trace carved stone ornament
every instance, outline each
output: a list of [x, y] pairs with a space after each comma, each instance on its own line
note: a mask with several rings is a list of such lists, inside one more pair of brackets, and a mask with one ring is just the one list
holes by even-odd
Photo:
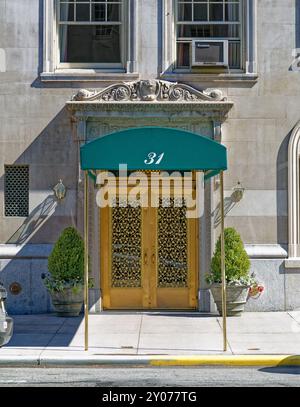
[[72, 101], [78, 101], [83, 102], [87, 101], [104, 102], [128, 102], [132, 101], [143, 102], [194, 102], [205, 101], [216, 102], [227, 101], [219, 89], [207, 89], [202, 92], [187, 85], [152, 79], [154, 80], [143, 80], [132, 82], [117, 83], [102, 90], [94, 90], [92, 91], [84, 89], [79, 90], [77, 94], [73, 96]]

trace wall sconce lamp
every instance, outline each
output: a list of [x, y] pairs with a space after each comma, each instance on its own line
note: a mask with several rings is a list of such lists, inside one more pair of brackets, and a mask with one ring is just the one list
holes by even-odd
[[58, 184], [55, 185], [53, 189], [55, 194], [56, 198], [60, 201], [64, 199], [66, 194], [66, 188], [62, 182], [62, 180], [60, 179]]
[[231, 196], [232, 201], [235, 202], [240, 202], [243, 197], [245, 189], [239, 181], [238, 181], [237, 185], [233, 188], [233, 192]]

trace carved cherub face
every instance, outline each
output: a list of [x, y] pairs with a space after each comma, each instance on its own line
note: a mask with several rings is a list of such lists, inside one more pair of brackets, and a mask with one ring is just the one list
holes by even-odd
[[144, 100], [153, 100], [156, 98], [157, 88], [157, 81], [153, 80], [144, 80], [140, 81], [140, 90], [141, 98]]
[[146, 81], [142, 81], [144, 86], [149, 89], [150, 92], [155, 92], [156, 88], [156, 81], [152, 80], [144, 80]]

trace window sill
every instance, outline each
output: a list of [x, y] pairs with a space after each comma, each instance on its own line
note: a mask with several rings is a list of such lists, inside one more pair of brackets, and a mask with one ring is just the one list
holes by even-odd
[[258, 74], [235, 73], [229, 74], [227, 73], [213, 74], [197, 73], [185, 72], [165, 72], [160, 75], [160, 78], [164, 80], [177, 81], [200, 82], [206, 82], [222, 84], [223, 83], [236, 83], [234, 84], [242, 83], [255, 84], [258, 79]]
[[286, 259], [288, 256], [287, 252], [286, 247], [283, 246], [278, 244], [245, 244], [244, 246], [246, 251], [248, 255], [251, 259]]
[[135, 80], [139, 78], [139, 73], [127, 73], [124, 71], [117, 70], [115, 71], [111, 70], [107, 72], [91, 69], [67, 69], [65, 70], [57, 70], [54, 72], [44, 72], [40, 74], [41, 81], [44, 82], [107, 82], [126, 81]]

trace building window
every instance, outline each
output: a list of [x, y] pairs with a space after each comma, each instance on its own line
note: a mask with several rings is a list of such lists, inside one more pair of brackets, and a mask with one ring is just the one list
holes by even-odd
[[222, 52], [229, 52], [227, 57], [229, 69], [242, 69], [242, 19], [241, 0], [177, 0], [176, 21], [176, 67], [185, 69], [191, 68], [192, 64], [194, 40], [198, 40], [201, 47], [201, 41], [207, 40], [206, 45], [211, 47], [211, 52], [216, 54], [216, 58], [219, 58], [219, 52], [218, 47], [222, 40], [228, 41], [228, 51], [226, 46]]
[[96, 66], [101, 68], [122, 67], [123, 42], [124, 38], [123, 30], [124, 26], [123, 21], [123, 0], [59, 0], [58, 14], [59, 18], [58, 37], [59, 35], [59, 62], [61, 67], [89, 67]]
[[288, 254], [289, 258], [285, 261], [285, 266], [289, 268], [295, 268], [299, 269], [300, 265], [300, 120], [294, 128], [290, 138], [288, 152], [288, 222], [289, 226], [288, 228], [289, 232], [288, 239], [289, 242], [288, 247]]
[[29, 165], [5, 165], [5, 186], [4, 190], [5, 206], [5, 216], [10, 217], [27, 217], [29, 213]]

